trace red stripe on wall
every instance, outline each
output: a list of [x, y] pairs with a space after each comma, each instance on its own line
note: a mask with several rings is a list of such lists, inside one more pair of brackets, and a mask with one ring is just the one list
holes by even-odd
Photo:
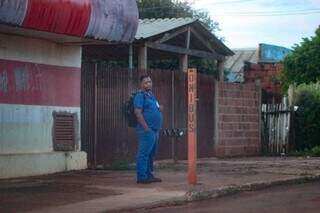
[[90, 18], [91, 10], [91, 5], [89, 0], [85, 0], [79, 1], [73, 3], [68, 0], [29, 0], [26, 15], [22, 25], [24, 27], [45, 31], [64, 34], [78, 36], [84, 36], [88, 26]]
[[0, 60], [0, 103], [9, 104], [41, 105], [48, 106], [57, 106], [80, 107], [80, 83], [81, 73], [80, 68], [74, 68], [58, 66], [22, 62], [6, 60]]

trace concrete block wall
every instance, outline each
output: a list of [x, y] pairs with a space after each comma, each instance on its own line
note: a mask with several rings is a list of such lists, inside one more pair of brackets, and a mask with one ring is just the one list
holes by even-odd
[[232, 83], [216, 82], [215, 101], [216, 114], [215, 133], [215, 139], [214, 150], [215, 156], [220, 157], [247, 156], [258, 155], [260, 152], [261, 143], [260, 132], [261, 116], [260, 109], [261, 91], [260, 86], [258, 86], [254, 83], [240, 84]]

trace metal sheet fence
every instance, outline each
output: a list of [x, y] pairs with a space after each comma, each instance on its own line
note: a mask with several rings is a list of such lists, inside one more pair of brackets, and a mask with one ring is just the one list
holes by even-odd
[[198, 74], [198, 80], [197, 84], [198, 86], [198, 102], [197, 106], [198, 126], [198, 139], [197, 137], [198, 145], [198, 155], [202, 157], [212, 157], [214, 148], [213, 149], [214, 131], [214, 108], [213, 110], [214, 102], [214, 93], [215, 95], [214, 86], [214, 77], [202, 74]]
[[[186, 86], [186, 74], [178, 71], [162, 70], [152, 70], [142, 71], [134, 70], [109, 68], [106, 64], [100, 63], [95, 64], [86, 62], [82, 67], [81, 114], [81, 128], [82, 150], [88, 152], [88, 162], [90, 167], [95, 167], [98, 165], [109, 165], [115, 163], [124, 161], [129, 162], [134, 160], [137, 144], [137, 140], [134, 129], [128, 127], [123, 111], [124, 103], [128, 100], [131, 93], [138, 88], [139, 80], [139, 76], [143, 73], [147, 73], [152, 77], [154, 94], [164, 108], [163, 113], [164, 121], [163, 128], [186, 128], [187, 115]], [[213, 78], [201, 74], [198, 79], [198, 98], [199, 96], [198, 109], [199, 118], [198, 152], [200, 157], [209, 157], [213, 150], [213, 132], [214, 114], [213, 110], [214, 82]], [[160, 143], [158, 155], [158, 159], [168, 159], [175, 156], [178, 159], [186, 159], [187, 155], [187, 145], [185, 136], [173, 139], [160, 134]]]

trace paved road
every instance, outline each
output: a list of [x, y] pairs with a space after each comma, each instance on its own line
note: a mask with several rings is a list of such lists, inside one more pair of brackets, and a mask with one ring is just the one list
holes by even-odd
[[183, 206], [162, 208], [144, 211], [140, 210], [138, 212], [168, 213], [174, 213], [181, 212], [186, 213], [190, 212], [195, 213], [235, 213], [264, 213], [316, 213], [320, 213], [320, 182], [297, 185], [281, 186], [264, 190], [251, 192], [244, 192], [231, 196], [215, 199], [187, 204]]

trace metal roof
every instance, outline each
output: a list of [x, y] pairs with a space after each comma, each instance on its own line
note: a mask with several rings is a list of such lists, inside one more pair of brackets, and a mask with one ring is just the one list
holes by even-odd
[[231, 50], [236, 54], [230, 57], [227, 57], [227, 60], [225, 64], [226, 69], [230, 70], [230, 74], [228, 76], [229, 81], [236, 82], [243, 82], [243, 70], [245, 62], [256, 63], [254, 64], [261, 63], [278, 63], [282, 61], [286, 55], [287, 55], [292, 51], [289, 49], [284, 47], [261, 43], [258, 48], [247, 48], [235, 49]]
[[224, 45], [222, 41], [221, 41], [209, 30], [205, 26], [202, 22], [195, 18], [166, 18], [164, 19], [145, 19], [139, 20], [138, 29], [135, 38], [137, 40], [141, 40], [146, 39], [177, 29], [187, 25], [191, 25], [195, 26], [196, 30], [197, 30], [205, 36], [208, 42], [212, 43], [213, 45], [217, 47], [216, 51], [226, 56], [230, 56], [234, 54], [228, 47]]
[[259, 43], [259, 48], [260, 52], [259, 57], [259, 63], [277, 63], [283, 60], [288, 54], [292, 52], [293, 51], [289, 49], [284, 47], [273, 45], [261, 43], [260, 45]]
[[166, 18], [164, 19], [140, 19], [139, 22], [138, 29], [135, 38], [138, 40], [148, 38], [168, 31], [187, 25], [197, 21], [197, 19], [189, 18], [174, 18], [168, 19], [170, 18]]
[[228, 76], [228, 80], [232, 82], [242, 82], [243, 80], [243, 74], [244, 62], [258, 63], [259, 52], [258, 48], [245, 48], [243, 49], [235, 49], [231, 50], [236, 54], [230, 57], [229, 58], [228, 56], [225, 64], [225, 68], [229, 70], [230, 70], [230, 74]]
[[53, 0], [12, 0], [8, 1], [0, 0], [0, 23], [9, 25], [17, 26], [24, 29], [30, 29], [40, 31], [77, 37], [119, 42], [133, 42], [138, 23], [138, 10], [136, 0], [77, 0]]

